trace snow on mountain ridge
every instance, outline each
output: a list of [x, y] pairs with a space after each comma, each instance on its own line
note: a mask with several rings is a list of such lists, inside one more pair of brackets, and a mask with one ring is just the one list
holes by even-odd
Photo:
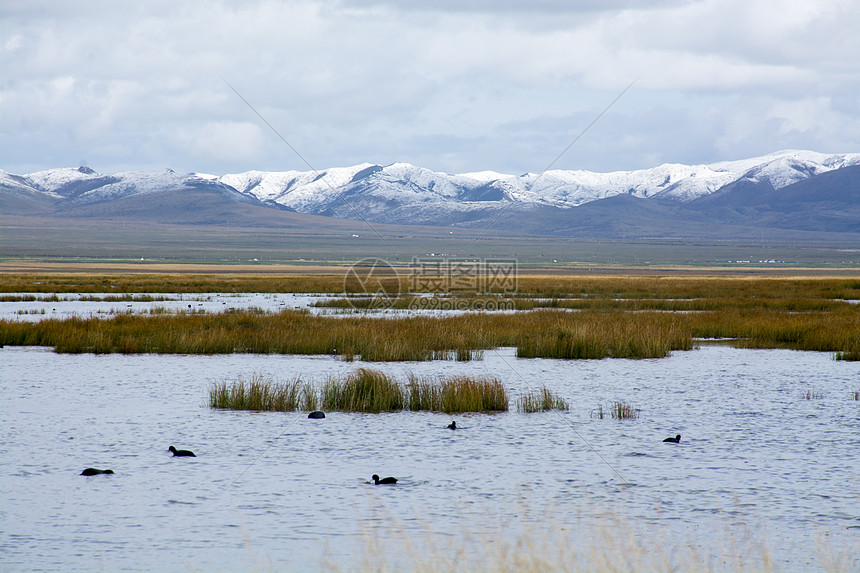
[[251, 171], [237, 174], [229, 174], [216, 178], [220, 182], [226, 184], [243, 193], [250, 193], [262, 201], [272, 201], [292, 207], [291, 202], [300, 205], [313, 203], [315, 196], [328, 194], [349, 183], [359, 173], [373, 165], [369, 163], [363, 163], [355, 166], [329, 169], [317, 172], [313, 171], [302, 172], [293, 170], [284, 172]]
[[744, 177], [756, 181], [767, 180], [776, 190], [812, 176], [843, 167], [860, 164], [860, 156], [853, 155], [833, 156], [825, 156], [818, 154], [818, 160], [814, 161], [809, 159], [809, 151], [804, 154], [786, 155], [760, 165], [754, 166], [744, 174]]
[[88, 168], [80, 167], [78, 168], [62, 168], [46, 170], [32, 173], [25, 175], [24, 177], [34, 188], [47, 192], [53, 192], [71, 183], [96, 179], [104, 176], [99, 174]]
[[74, 204], [87, 204], [113, 200], [121, 198], [162, 192], [173, 189], [180, 189], [194, 184], [217, 181], [210, 176], [193, 174], [180, 174], [168, 169], [161, 172], [146, 172], [140, 171], [118, 172], [110, 175], [98, 173], [84, 166], [79, 168], [61, 168], [36, 172], [20, 177], [24, 185], [45, 195], [54, 200], [67, 201]]
[[111, 175], [102, 175], [94, 174], [92, 182], [97, 183], [99, 176], [108, 182], [71, 197], [75, 203], [87, 204], [134, 196], [144, 195], [162, 192], [169, 189], [181, 187], [187, 182], [196, 180], [193, 176], [186, 174], [178, 174], [172, 171], [154, 172], [146, 172], [133, 171], [129, 172], [122, 172]]
[[98, 173], [86, 167], [46, 170], [23, 176], [0, 176], [0, 183], [10, 188], [31, 189], [55, 200], [90, 203], [204, 184], [223, 184], [243, 195], [305, 213], [355, 217], [357, 210], [368, 216], [388, 218], [386, 212], [408, 216], [410, 205], [424, 213], [437, 210], [461, 213], [506, 207], [515, 201], [520, 207], [539, 206], [571, 208], [593, 201], [621, 194], [686, 203], [715, 192], [729, 184], [743, 180], [758, 183], [767, 182], [774, 190], [833, 169], [860, 164], [860, 154], [824, 154], [810, 151], [786, 150], [760, 157], [702, 165], [664, 164], [648, 169], [602, 173], [580, 170], [551, 170], [538, 174], [511, 175], [487, 171], [458, 174], [443, 173], [405, 163], [395, 163], [385, 166], [367, 163], [318, 171], [255, 171], [217, 176], [197, 173], [178, 174], [168, 170], [161, 172], [125, 172], [108, 175]]

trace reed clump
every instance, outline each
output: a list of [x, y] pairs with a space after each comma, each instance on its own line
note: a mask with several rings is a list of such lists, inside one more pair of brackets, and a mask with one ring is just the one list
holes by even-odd
[[613, 357], [620, 358], [663, 358], [673, 350], [692, 350], [693, 342], [690, 329], [679, 316], [658, 314], [643, 314], [631, 315], [616, 312], [579, 313], [572, 317], [562, 316], [555, 328], [540, 330], [524, 335], [517, 346], [517, 357], [524, 358], [598, 359]]
[[440, 390], [441, 404], [441, 411], [447, 413], [474, 412], [496, 412], [507, 411], [509, 407], [508, 392], [497, 378], [491, 377], [482, 377], [458, 376], [442, 381]]
[[334, 410], [350, 412], [368, 412], [373, 413], [398, 411], [404, 409], [406, 402], [403, 388], [391, 377], [379, 371], [362, 368], [343, 380], [329, 379], [323, 384], [321, 401], [323, 410]]
[[592, 417], [603, 419], [608, 415], [613, 419], [623, 420], [628, 419], [639, 419], [639, 410], [634, 408], [628, 403], [624, 401], [613, 401], [606, 410], [603, 405], [599, 403], [596, 410], [592, 411]]
[[635, 419], [639, 418], [639, 410], [634, 408], [629, 403], [622, 401], [616, 401], [611, 404], [610, 410], [612, 418], [621, 420], [630, 419]]
[[476, 412], [500, 412], [509, 410], [509, 398], [508, 391], [498, 379], [493, 377], [454, 376], [440, 381], [410, 376], [406, 389], [409, 409], [415, 411], [420, 410], [451, 413]]
[[211, 385], [209, 396], [210, 407], [220, 409], [272, 411], [316, 410], [318, 406], [327, 411], [378, 413], [405, 410], [453, 413], [476, 412], [499, 412], [508, 410], [508, 392], [498, 379], [491, 377], [456, 376], [438, 380], [410, 376], [407, 384], [402, 385], [389, 375], [373, 369], [361, 368], [344, 379], [328, 378], [318, 392], [309, 384], [298, 378], [284, 384], [254, 373], [249, 380], [241, 376], [233, 382], [221, 381]]
[[300, 410], [312, 410], [317, 408], [317, 398], [311, 387], [298, 378], [288, 382], [278, 382], [255, 373], [248, 379], [241, 376], [235, 381], [229, 384], [225, 381], [215, 382], [210, 389], [210, 408], [221, 409], [263, 411], [277, 411], [282, 412]]
[[410, 374], [408, 382], [406, 386], [407, 404], [407, 408], [411, 411], [441, 411], [441, 387], [437, 382], [424, 378], [418, 378]]
[[544, 387], [535, 392], [530, 392], [517, 399], [517, 411], [525, 413], [541, 412], [551, 410], [569, 410], [569, 405], [564, 399], [557, 395], [552, 393], [548, 388]]
[[819, 391], [807, 390], [806, 392], [801, 394], [801, 398], [808, 400], [816, 400], [824, 398], [824, 393]]
[[479, 360], [483, 359], [483, 350], [479, 350], [468, 348], [458, 348], [455, 352], [455, 357], [456, 361], [462, 362], [466, 362], [474, 360]]
[[860, 351], [845, 351], [836, 353], [835, 360], [846, 361], [860, 361]]

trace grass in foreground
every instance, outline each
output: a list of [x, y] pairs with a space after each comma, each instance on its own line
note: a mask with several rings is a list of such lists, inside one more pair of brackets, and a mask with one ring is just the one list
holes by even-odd
[[324, 558], [321, 571], [419, 571], [427, 573], [456, 571], [497, 573], [598, 572], [618, 573], [636, 571], [661, 572], [772, 572], [812, 570], [834, 573], [857, 571], [860, 564], [857, 539], [850, 536], [805, 534], [796, 536], [789, 543], [769, 540], [767, 524], [748, 517], [710, 521], [700, 529], [679, 531], [660, 520], [637, 519], [605, 509], [608, 503], [583, 515], [560, 516], [557, 511], [542, 508], [533, 500], [518, 509], [516, 518], [488, 510], [464, 522], [462, 530], [439, 529], [419, 515], [380, 509], [378, 500], [374, 500], [372, 518], [362, 522], [362, 550], [345, 562], [330, 557]]

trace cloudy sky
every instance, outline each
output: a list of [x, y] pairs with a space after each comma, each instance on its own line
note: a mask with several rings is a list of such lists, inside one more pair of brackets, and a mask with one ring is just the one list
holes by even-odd
[[[236, 1], [116, 0], [77, 1], [4, 0], [0, 20], [0, 168], [18, 174], [84, 163], [101, 172], [171, 169], [219, 174], [253, 170], [308, 170], [307, 166], [229, 86], [233, 87], [314, 168], [403, 161], [450, 173], [486, 170], [514, 173], [542, 171], [609, 106], [605, 114], [554, 164], [555, 168], [606, 171], [644, 168], [667, 162], [706, 163], [755, 156], [793, 147], [835, 153], [860, 151], [860, 3], [853, 0], [446, 0]], [[610, 106], [632, 81], [634, 85]]]

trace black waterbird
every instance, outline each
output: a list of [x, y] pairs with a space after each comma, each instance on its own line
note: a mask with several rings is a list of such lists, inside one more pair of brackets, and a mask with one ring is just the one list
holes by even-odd
[[172, 444], [167, 450], [172, 452], [174, 457], [197, 457], [194, 453], [188, 450], [177, 450]]
[[110, 469], [103, 470], [95, 468], [87, 468], [82, 471], [80, 475], [85, 476], [90, 476], [104, 474], [114, 474], [114, 471]]

